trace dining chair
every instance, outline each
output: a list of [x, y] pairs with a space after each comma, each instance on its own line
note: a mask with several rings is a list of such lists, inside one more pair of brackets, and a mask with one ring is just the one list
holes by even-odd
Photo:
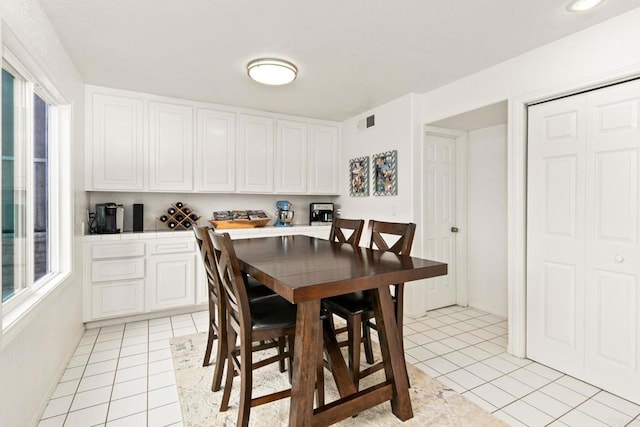
[[[211, 388], [214, 392], [220, 390], [227, 352], [226, 321], [226, 303], [217, 276], [217, 270], [208, 226], [193, 227], [194, 233], [204, 267], [207, 283], [208, 304], [209, 318], [208, 338], [203, 362], [203, 366], [211, 365], [211, 357], [214, 341], [217, 340], [214, 374]], [[275, 294], [261, 283], [245, 274], [243, 277], [247, 290], [248, 299], [260, 298]], [[284, 372], [284, 366], [282, 362], [279, 369]], [[281, 343], [275, 344], [282, 348]]]
[[[371, 342], [371, 328], [375, 328], [375, 323], [371, 321], [375, 316], [371, 291], [360, 291], [328, 298], [323, 300], [322, 304], [329, 314], [334, 314], [346, 320], [346, 325], [349, 366], [356, 389], [358, 386], [360, 379], [380, 369], [384, 366], [380, 363], [374, 365], [374, 360]], [[401, 255], [409, 255], [411, 250], [416, 227], [415, 223], [395, 223], [370, 220], [368, 226], [370, 233], [369, 248], [391, 252]], [[398, 330], [402, 333], [403, 323], [403, 295], [404, 283], [391, 285], [392, 293]], [[361, 343], [364, 343], [366, 361], [372, 366], [360, 371]], [[338, 329], [335, 333], [341, 333], [344, 329]]]
[[[237, 426], [248, 426], [251, 407], [260, 405], [291, 396], [291, 388], [258, 397], [252, 398], [253, 371], [260, 368], [287, 358], [291, 369], [294, 351], [294, 340], [296, 324], [296, 305], [290, 303], [278, 295], [249, 300], [243, 281], [238, 259], [228, 233], [221, 234], [210, 232], [221, 287], [226, 298], [227, 318], [227, 371], [220, 411], [227, 411], [235, 372], [240, 372], [241, 384]], [[274, 340], [281, 341], [285, 340], [289, 343], [285, 351], [259, 361], [253, 362], [252, 357], [253, 352], [264, 349], [262, 345], [254, 345], [255, 342], [266, 342]], [[317, 398], [319, 406], [324, 404], [324, 379], [322, 357], [318, 357], [316, 376]], [[322, 343], [318, 342], [318, 352], [322, 352]], [[239, 337], [240, 344], [236, 348], [236, 341]]]
[[[358, 247], [364, 226], [364, 220], [349, 219], [333, 217], [329, 237], [329, 241], [331, 241], [350, 244]], [[346, 231], [347, 236], [344, 235]]]

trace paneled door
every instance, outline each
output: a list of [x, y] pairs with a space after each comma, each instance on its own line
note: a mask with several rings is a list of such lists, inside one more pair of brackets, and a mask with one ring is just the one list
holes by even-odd
[[529, 115], [528, 240], [527, 283], [527, 356], [631, 400], [640, 401], [640, 256], [638, 199], [640, 194], [638, 166], [640, 151], [640, 81], [633, 81], [530, 107]]
[[426, 287], [426, 309], [431, 310], [451, 305], [456, 304], [456, 234], [457, 230], [456, 217], [456, 135], [450, 135], [438, 134], [427, 132], [425, 136], [425, 195], [424, 222], [425, 232], [425, 257], [449, 264], [448, 275], [428, 279]]

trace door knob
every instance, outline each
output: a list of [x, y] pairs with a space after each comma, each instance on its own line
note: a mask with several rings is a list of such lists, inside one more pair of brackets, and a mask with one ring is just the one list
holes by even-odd
[[616, 257], [614, 258], [616, 263], [623, 263], [624, 261], [624, 257], [618, 254], [618, 255], [614, 256]]
[[459, 231], [458, 227], [453, 226], [452, 228], [451, 226], [451, 232], [453, 233], [457, 233]]

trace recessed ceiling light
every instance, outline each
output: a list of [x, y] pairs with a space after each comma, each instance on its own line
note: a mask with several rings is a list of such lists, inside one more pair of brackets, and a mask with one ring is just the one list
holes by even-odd
[[580, 12], [588, 10], [593, 8], [600, 4], [604, 0], [574, 0], [567, 6], [567, 10], [574, 12]]
[[248, 75], [257, 82], [269, 85], [282, 85], [290, 83], [296, 78], [298, 69], [292, 64], [284, 60], [265, 58], [252, 60], [247, 66]]

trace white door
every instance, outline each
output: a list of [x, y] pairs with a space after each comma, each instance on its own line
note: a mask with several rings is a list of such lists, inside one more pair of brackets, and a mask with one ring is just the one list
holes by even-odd
[[638, 166], [640, 151], [640, 81], [634, 81], [551, 102], [530, 108], [528, 218], [527, 308], [528, 312], [527, 355], [628, 399], [640, 402], [640, 257], [638, 200], [640, 193]]
[[586, 96], [577, 96], [535, 106], [529, 108], [529, 132], [528, 203], [527, 222], [528, 226], [527, 295], [527, 356], [544, 364], [549, 365], [575, 376], [582, 376], [582, 363], [584, 328], [584, 226], [585, 206], [584, 202], [585, 170], [585, 126]]
[[212, 192], [233, 192], [235, 188], [235, 113], [199, 108], [197, 112], [196, 143], [194, 157], [194, 187], [195, 191]]
[[300, 122], [284, 120], [278, 120], [276, 126], [276, 143], [275, 154], [276, 158], [275, 177], [275, 189], [276, 193], [292, 194], [305, 193], [307, 189], [307, 124]]
[[457, 303], [456, 271], [456, 207], [456, 135], [435, 134], [428, 131], [425, 136], [424, 204], [424, 256], [429, 259], [448, 263], [448, 275], [428, 279], [426, 283], [426, 309], [430, 310], [452, 305]]
[[256, 193], [272, 193], [274, 188], [274, 123], [273, 118], [240, 114], [238, 117], [237, 142], [237, 188], [239, 192]]
[[149, 257], [146, 280], [147, 310], [152, 311], [195, 304], [195, 267], [196, 253], [187, 253], [185, 254], [170, 254], [153, 256]]
[[308, 187], [309, 194], [333, 194], [337, 195], [339, 191], [339, 148], [339, 130], [337, 126], [310, 124], [309, 131], [308, 170], [309, 170]]

